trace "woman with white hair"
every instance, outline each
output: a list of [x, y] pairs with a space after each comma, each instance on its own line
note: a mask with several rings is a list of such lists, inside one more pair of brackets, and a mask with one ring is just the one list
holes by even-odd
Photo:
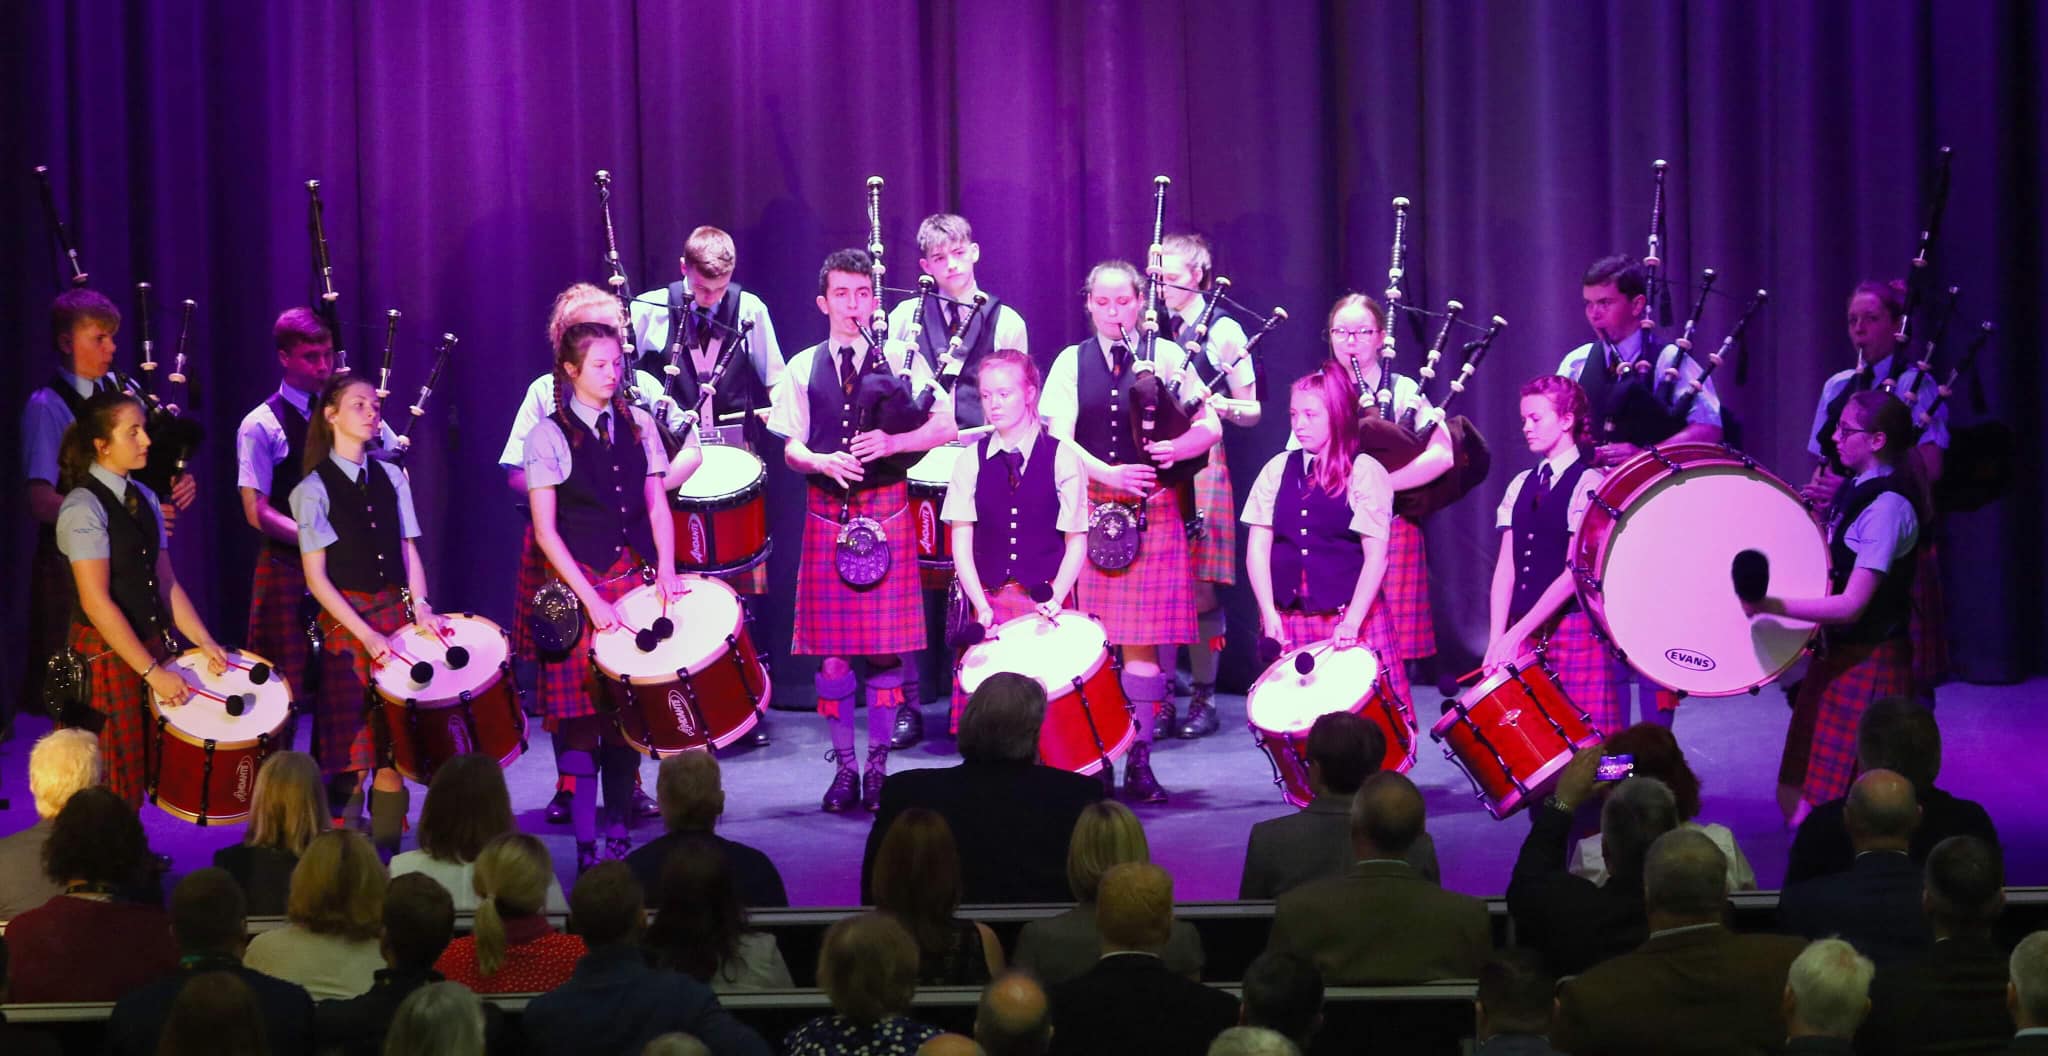
[[43, 867], [43, 849], [48, 840], [54, 817], [77, 791], [99, 784], [104, 773], [97, 737], [81, 728], [56, 729], [37, 740], [29, 756], [29, 783], [38, 819], [32, 826], [0, 840], [0, 922], [40, 905], [62, 892], [62, 886], [48, 877]]
[[388, 1056], [480, 1056], [485, 1050], [485, 1025], [481, 1001], [472, 991], [456, 982], [442, 981], [423, 986], [411, 993], [399, 1006], [392, 1020], [383, 1051]]

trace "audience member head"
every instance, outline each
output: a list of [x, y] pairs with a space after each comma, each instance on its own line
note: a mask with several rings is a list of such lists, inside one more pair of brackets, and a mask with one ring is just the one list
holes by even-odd
[[1477, 1036], [1481, 1041], [1498, 1034], [1548, 1034], [1551, 1028], [1551, 1017], [1556, 980], [1536, 951], [1521, 947], [1510, 947], [1496, 951], [1481, 968], [1478, 976], [1475, 1009]]
[[1098, 889], [1096, 920], [1104, 951], [1155, 951], [1165, 946], [1170, 936], [1173, 914], [1173, 881], [1166, 871], [1151, 863], [1125, 863], [1111, 867], [1103, 876]]
[[1858, 723], [1858, 767], [1864, 771], [1886, 769], [1902, 775], [1921, 793], [1933, 786], [1941, 767], [1942, 742], [1933, 711], [1910, 697], [1897, 696], [1880, 699], [1870, 705]]
[[1644, 858], [1652, 841], [1679, 826], [1682, 814], [1673, 791], [1658, 778], [1638, 776], [1621, 781], [1607, 797], [1601, 808], [1601, 835], [1603, 860], [1612, 874], [1633, 878], [1640, 877]]
[[1633, 776], [1658, 779], [1668, 788], [1675, 800], [1679, 822], [1692, 821], [1701, 811], [1701, 782], [1688, 763], [1672, 731], [1667, 727], [1644, 721], [1624, 729], [1607, 738], [1602, 749], [1602, 755], [1630, 755], [1633, 760]]
[[306, 752], [286, 751], [274, 753], [259, 767], [252, 791], [249, 822], [244, 842], [252, 846], [275, 848], [296, 857], [302, 854], [315, 836], [331, 827], [332, 816], [318, 762]]
[[1244, 1025], [1269, 1028], [1286, 1036], [1305, 1051], [1322, 1023], [1325, 986], [1322, 973], [1311, 959], [1299, 955], [1269, 951], [1254, 959], [1245, 971], [1240, 1019]]
[[1340, 796], [1353, 796], [1366, 779], [1378, 770], [1386, 752], [1385, 735], [1376, 724], [1353, 712], [1339, 711], [1320, 716], [1311, 727], [1306, 743], [1311, 786], [1320, 792]]
[[1726, 857], [1707, 835], [1693, 829], [1677, 828], [1658, 837], [1651, 844], [1644, 863], [1645, 900], [1653, 931], [1668, 927], [1720, 922], [1723, 915], [1727, 896]]
[[455, 863], [474, 862], [486, 844], [496, 837], [516, 830], [502, 767], [494, 758], [478, 753], [464, 753], [441, 763], [435, 770], [421, 812], [418, 834], [419, 847], [434, 859]]
[[1206, 1050], [1208, 1056], [1299, 1056], [1302, 1050], [1286, 1036], [1271, 1029], [1253, 1026], [1234, 1026], [1221, 1031]]
[[1049, 1047], [1053, 1030], [1047, 993], [1029, 974], [1012, 971], [994, 979], [984, 988], [974, 1022], [974, 1040], [987, 1056], [1041, 1056]]
[[1130, 809], [1114, 800], [1100, 800], [1085, 807], [1077, 818], [1070, 840], [1066, 869], [1070, 889], [1077, 901], [1086, 903], [1095, 901], [1103, 874], [1113, 866], [1128, 862], [1149, 863], [1149, 845], [1141, 823]]
[[973, 1039], [961, 1034], [947, 1032], [933, 1035], [917, 1048], [915, 1056], [983, 1056], [984, 1051]]
[[1350, 811], [1350, 831], [1354, 849], [1360, 859], [1375, 858], [1401, 859], [1424, 832], [1425, 806], [1419, 790], [1404, 774], [1382, 771], [1366, 779], [1354, 795]]
[[711, 832], [726, 806], [720, 767], [711, 751], [686, 751], [663, 760], [657, 773], [656, 794], [666, 830], [672, 832]]
[[1873, 962], [1862, 956], [1847, 942], [1836, 937], [1812, 942], [1790, 965], [1783, 997], [1783, 1014], [1791, 1037], [1814, 1035], [1850, 1040], [1870, 1009], [1869, 990], [1874, 972]]
[[121, 798], [102, 786], [78, 790], [55, 815], [42, 853], [46, 876], [60, 885], [82, 883], [125, 887], [139, 880], [148, 854], [146, 839], [136, 811]]
[[1909, 848], [1913, 831], [1919, 824], [1920, 812], [1913, 786], [1908, 779], [1893, 771], [1879, 769], [1864, 772], [1852, 784], [1845, 808], [1845, 824], [1854, 847], [1858, 853], [1881, 850], [1905, 852]]
[[863, 1027], [907, 1012], [915, 998], [920, 959], [917, 943], [908, 930], [890, 914], [875, 912], [841, 919], [827, 930], [819, 955], [816, 977], [836, 1013]]
[[28, 780], [38, 819], [53, 819], [68, 801], [79, 791], [99, 784], [102, 779], [103, 765], [97, 738], [90, 732], [75, 727], [52, 730], [37, 740], [30, 753]]
[[2007, 1006], [2017, 1029], [2048, 1027], [2048, 931], [2036, 931], [2025, 938], [2017, 945], [2008, 961], [2009, 979], [2007, 990]]
[[442, 981], [421, 986], [408, 995], [398, 1007], [390, 1023], [383, 1051], [384, 1056], [481, 1056], [485, 1051], [484, 1016], [481, 1001], [474, 992], [456, 981]]
[[747, 931], [747, 919], [725, 851], [709, 837], [695, 836], [681, 840], [666, 856], [654, 902], [655, 913], [646, 938], [647, 947], [667, 966], [708, 984], [719, 966], [737, 956], [741, 937]]
[[711, 1050], [700, 1040], [690, 1034], [679, 1032], [671, 1032], [651, 1039], [641, 1051], [640, 1056], [712, 1056]]
[[196, 870], [181, 880], [173, 891], [170, 902], [172, 932], [182, 955], [240, 958], [246, 942], [246, 900], [240, 887], [226, 870], [214, 867]]
[[388, 967], [410, 973], [424, 973], [432, 968], [454, 937], [455, 913], [452, 896], [441, 883], [424, 873], [408, 873], [392, 879], [387, 887], [381, 915], [382, 927], [381, 947]]
[[956, 842], [943, 816], [924, 808], [911, 808], [899, 814], [890, 825], [875, 858], [871, 879], [876, 908], [897, 918], [911, 932], [921, 950], [934, 954], [949, 949], [957, 937], [954, 917], [961, 895], [961, 865]]
[[218, 970], [198, 973], [185, 983], [173, 1002], [159, 1034], [156, 1051], [159, 1056], [263, 1056], [269, 1052], [265, 1037], [262, 1009], [249, 985], [230, 971]]
[[1964, 835], [1945, 838], [1932, 849], [1925, 864], [1923, 906], [1937, 939], [1962, 934], [1989, 934], [2004, 906], [2002, 861], [1999, 850], [1978, 837]]
[[637, 941], [644, 925], [644, 891], [632, 871], [623, 861], [602, 862], [578, 877], [570, 895], [571, 923], [590, 949]]
[[351, 830], [329, 830], [314, 837], [292, 872], [287, 907], [287, 919], [308, 931], [359, 940], [375, 939], [380, 935], [382, 907], [387, 881], [386, 871], [367, 837]]
[[1047, 701], [1044, 689], [1037, 680], [1021, 674], [1002, 672], [991, 675], [978, 686], [967, 702], [961, 717], [957, 744], [963, 759], [970, 762], [1032, 763], [1038, 760], [1038, 741]]
[[493, 975], [504, 960], [507, 940], [505, 920], [535, 916], [545, 909], [547, 892], [554, 877], [551, 858], [542, 841], [528, 834], [513, 832], [498, 836], [484, 845], [472, 872], [472, 886], [478, 897], [474, 929], [479, 973], [486, 977]]

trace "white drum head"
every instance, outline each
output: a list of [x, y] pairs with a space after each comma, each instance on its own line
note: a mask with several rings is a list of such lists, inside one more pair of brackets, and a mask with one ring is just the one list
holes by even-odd
[[[623, 625], [592, 637], [596, 666], [611, 678], [638, 683], [662, 684], [675, 681], [679, 670], [695, 675], [727, 652], [726, 637], [738, 635], [743, 613], [736, 593], [722, 581], [704, 576], [683, 575], [688, 593], [663, 607], [658, 586], [649, 584], [632, 590], [613, 605]], [[635, 632], [650, 627], [665, 613], [674, 625], [674, 632], [648, 652], [640, 650]]]
[[710, 499], [739, 492], [765, 475], [764, 465], [758, 457], [744, 448], [724, 445], [703, 445], [703, 462], [678, 489], [677, 496], [686, 499]]
[[956, 462], [965, 447], [957, 444], [946, 444], [931, 449], [907, 471], [906, 476], [911, 481], [944, 488], [950, 484]]
[[[273, 734], [285, 723], [290, 709], [291, 691], [274, 667], [268, 679], [259, 686], [252, 681], [247, 667], [269, 662], [255, 654], [237, 650], [228, 650], [232, 663], [221, 676], [211, 675], [203, 654], [192, 649], [164, 663], [164, 667], [183, 678], [195, 690], [184, 705], [166, 708], [160, 700], [152, 700], [156, 711], [167, 718], [170, 725], [194, 740], [213, 740], [222, 745], [255, 742], [260, 735]], [[240, 695], [245, 703], [242, 715], [229, 715], [225, 703], [202, 694], [210, 693], [223, 698]]]
[[1034, 613], [1008, 620], [993, 628], [986, 639], [964, 651], [958, 675], [962, 689], [970, 694], [990, 675], [999, 672], [1014, 672], [1034, 678], [1044, 686], [1049, 700], [1073, 691], [1072, 679], [1088, 679], [1107, 658], [1107, 637], [1102, 625], [1091, 617], [1075, 611], [1063, 611], [1052, 622]]
[[[1352, 710], [1370, 691], [1379, 673], [1379, 663], [1372, 650], [1361, 646], [1336, 651], [1325, 641], [1285, 653], [1259, 677], [1247, 695], [1247, 718], [1254, 727], [1274, 734], [1305, 734], [1319, 717], [1334, 712]], [[1315, 665], [1306, 676], [1296, 671], [1297, 656], [1305, 653], [1314, 657]]]
[[[448, 627], [445, 641], [417, 624], [409, 624], [390, 637], [400, 657], [374, 669], [374, 680], [378, 691], [392, 700], [444, 701], [456, 699], [465, 691], [474, 693], [495, 680], [508, 656], [507, 638], [501, 627], [485, 617], [470, 615], [446, 615]], [[414, 661], [429, 663], [433, 671], [426, 683], [415, 682], [410, 671]], [[449, 667], [448, 653], [457, 646], [468, 651], [468, 660], [460, 669]]]
[[1699, 696], [1732, 696], [1772, 681], [1797, 659], [1815, 631], [1812, 623], [1778, 617], [1745, 617], [1729, 573], [1736, 554], [1748, 548], [1769, 557], [1771, 595], [1818, 596], [1828, 594], [1827, 545], [1804, 506], [1777, 481], [1735, 466], [1687, 469], [1658, 482], [1625, 509], [1609, 537], [1601, 577], [1606, 629], [1631, 666], [1662, 686]]

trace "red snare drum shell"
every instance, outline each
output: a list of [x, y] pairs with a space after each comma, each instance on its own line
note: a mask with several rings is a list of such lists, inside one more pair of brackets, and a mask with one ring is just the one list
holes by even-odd
[[1445, 756], [1463, 769], [1474, 785], [1475, 793], [1496, 819], [1505, 818], [1546, 793], [1577, 751], [1599, 741], [1586, 715], [1569, 700], [1547, 670], [1528, 655], [1514, 665], [1517, 675], [1502, 671], [1483, 681], [1434, 725], [1430, 736], [1445, 745]]

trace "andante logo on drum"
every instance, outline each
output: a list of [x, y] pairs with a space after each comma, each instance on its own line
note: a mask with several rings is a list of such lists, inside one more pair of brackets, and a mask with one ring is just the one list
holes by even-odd
[[937, 514], [935, 508], [929, 504], [920, 504], [917, 509], [918, 517], [919, 547], [922, 552], [930, 554], [937, 552], [936, 526]]
[[709, 558], [704, 520], [700, 515], [692, 514], [687, 518], [689, 537], [689, 558], [693, 563], [700, 564], [708, 563]]
[[686, 736], [693, 736], [697, 733], [696, 725], [691, 716], [683, 695], [680, 690], [672, 689], [667, 692], [666, 703], [674, 718], [679, 732]]
[[1702, 672], [1714, 670], [1718, 663], [1712, 658], [1704, 654], [1680, 648], [1670, 648], [1665, 651], [1664, 655], [1667, 660], [1675, 665]]
[[256, 765], [253, 757], [245, 756], [238, 761], [236, 769], [236, 781], [233, 795], [236, 802], [247, 804], [250, 800]]

